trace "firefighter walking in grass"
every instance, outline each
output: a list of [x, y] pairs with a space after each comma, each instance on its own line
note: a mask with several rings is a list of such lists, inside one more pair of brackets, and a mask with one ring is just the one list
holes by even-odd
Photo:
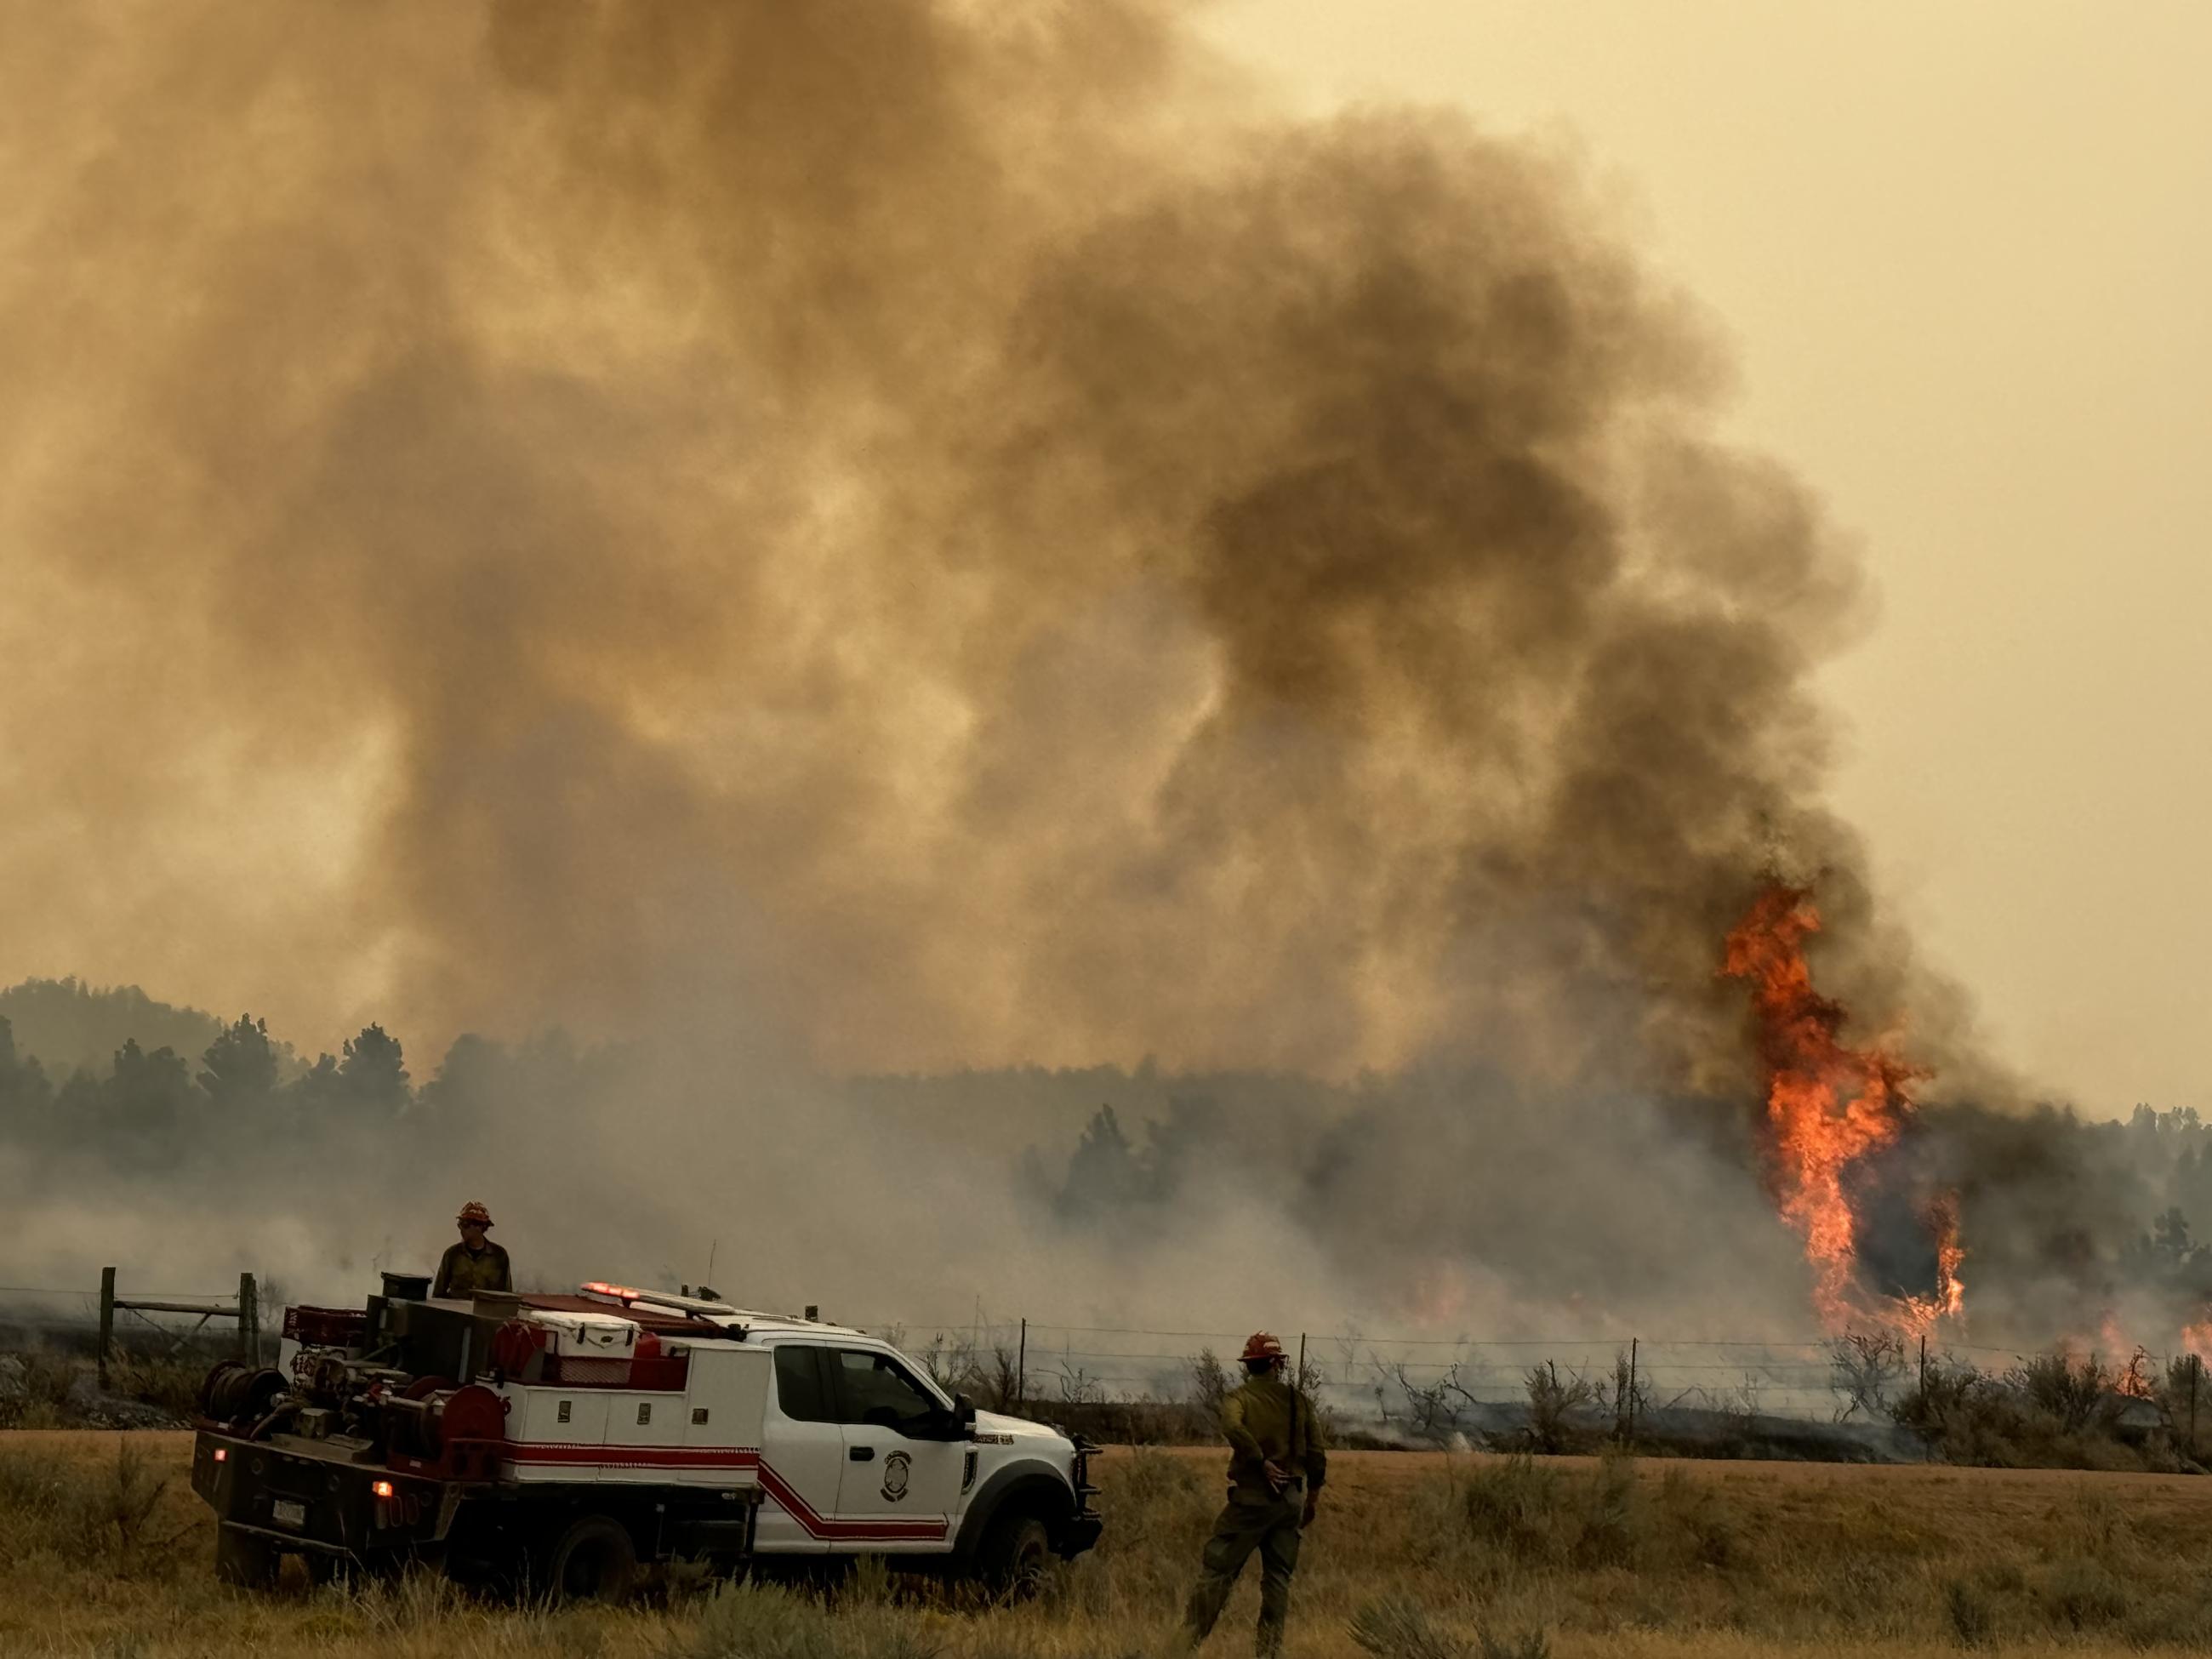
[[1202, 1572], [1190, 1598], [1185, 1620], [1188, 1639], [1194, 1648], [1211, 1632], [1247, 1560], [1256, 1549], [1261, 1558], [1262, 1577], [1256, 1651], [1265, 1658], [1281, 1650], [1303, 1528], [1312, 1522], [1326, 1475], [1326, 1437], [1310, 1401], [1284, 1378], [1285, 1352], [1273, 1335], [1261, 1332], [1249, 1338], [1241, 1356], [1247, 1380], [1223, 1401], [1221, 1429], [1231, 1449], [1228, 1501], [1202, 1553]]

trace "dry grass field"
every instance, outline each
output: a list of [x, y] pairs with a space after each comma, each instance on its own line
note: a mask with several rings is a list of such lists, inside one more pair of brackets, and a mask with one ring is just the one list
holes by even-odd
[[[1378, 1659], [1804, 1655], [1920, 1656], [1968, 1650], [2112, 1655], [2212, 1647], [2212, 1481], [2084, 1473], [1344, 1454], [1307, 1552], [1290, 1650], [1295, 1656], [1375, 1654]], [[560, 1612], [470, 1602], [435, 1579], [242, 1595], [212, 1582], [210, 1525], [186, 1485], [186, 1435], [19, 1432], [0, 1436], [0, 1654], [181, 1659], [248, 1653], [423, 1659], [1114, 1659], [1172, 1651], [1176, 1613], [1218, 1492], [1216, 1453], [1115, 1451], [1100, 1461], [1110, 1522], [1105, 1544], [1029, 1607], [979, 1610], [865, 1572], [830, 1602], [778, 1589], [680, 1592], [645, 1606]], [[1247, 1652], [1256, 1596], [1248, 1581], [1208, 1651]]]

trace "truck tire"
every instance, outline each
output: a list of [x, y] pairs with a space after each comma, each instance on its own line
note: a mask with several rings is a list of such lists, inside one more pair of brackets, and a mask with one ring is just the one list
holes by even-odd
[[281, 1555], [268, 1541], [229, 1526], [219, 1526], [216, 1536], [215, 1565], [216, 1579], [221, 1583], [246, 1589], [265, 1589], [276, 1584], [281, 1563]]
[[638, 1565], [635, 1545], [627, 1528], [610, 1516], [592, 1514], [576, 1520], [556, 1538], [546, 1557], [544, 1583], [548, 1595], [556, 1603], [592, 1601], [615, 1602], [625, 1599], [635, 1584]]
[[1034, 1598], [1042, 1588], [1051, 1552], [1049, 1534], [1043, 1522], [1032, 1515], [1018, 1512], [1000, 1516], [992, 1522], [978, 1549], [975, 1559], [977, 1577], [992, 1593], [1006, 1601], [1019, 1602]]

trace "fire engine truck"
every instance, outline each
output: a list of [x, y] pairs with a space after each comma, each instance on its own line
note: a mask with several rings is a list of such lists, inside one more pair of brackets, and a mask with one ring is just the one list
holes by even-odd
[[562, 1598], [619, 1598], [647, 1571], [679, 1562], [727, 1571], [782, 1559], [884, 1554], [1018, 1595], [1033, 1588], [1052, 1555], [1073, 1559], [1100, 1536], [1085, 1440], [1024, 1419], [978, 1412], [878, 1337], [812, 1319], [746, 1311], [717, 1300], [591, 1281], [572, 1294], [477, 1293], [465, 1299], [431, 1299], [425, 1279], [392, 1274], [362, 1309], [288, 1308], [277, 1368], [219, 1364], [203, 1386], [192, 1485], [217, 1514], [217, 1576], [240, 1585], [272, 1583], [285, 1555], [301, 1555], [316, 1578], [425, 1561], [459, 1578]]

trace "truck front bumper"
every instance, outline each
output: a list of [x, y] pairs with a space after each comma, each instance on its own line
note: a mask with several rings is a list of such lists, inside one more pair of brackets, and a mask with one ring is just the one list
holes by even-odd
[[1070, 1560], [1097, 1545], [1103, 1532], [1103, 1518], [1095, 1515], [1085, 1515], [1073, 1517], [1062, 1524], [1055, 1545], [1055, 1553]]

